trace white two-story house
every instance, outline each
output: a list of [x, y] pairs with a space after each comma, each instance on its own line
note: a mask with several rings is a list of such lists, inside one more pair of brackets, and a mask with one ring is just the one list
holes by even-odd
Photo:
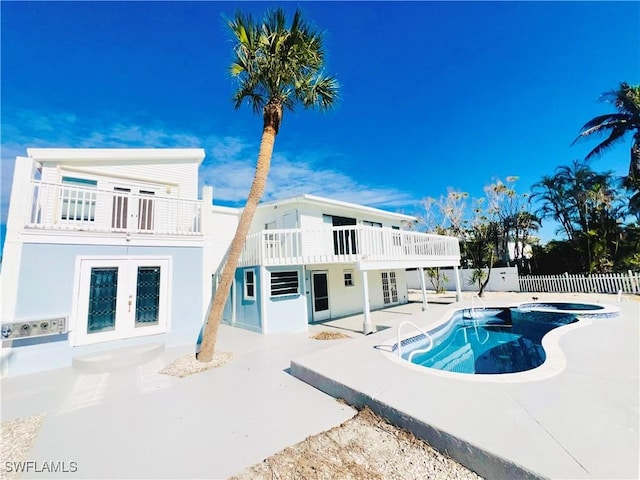
[[[159, 340], [167, 344], [191, 342], [196, 338], [209, 304], [211, 288], [211, 275], [224, 254], [237, 222], [236, 210], [212, 206], [212, 189], [204, 186], [201, 200], [198, 195], [198, 169], [205, 155], [203, 149], [27, 149], [27, 156], [16, 158], [2, 265], [2, 316], [3, 364], [13, 374], [70, 364], [72, 357], [105, 349]], [[213, 215], [223, 229], [214, 230]]]
[[422, 275], [423, 268], [453, 266], [457, 280], [460, 257], [459, 244], [457, 238], [414, 232], [402, 228], [415, 221], [416, 217], [310, 195], [301, 196], [261, 204], [257, 209], [223, 316], [224, 323], [264, 333], [306, 330], [307, 324], [364, 312], [364, 331], [374, 331], [369, 315], [371, 310], [408, 302], [406, 270], [417, 268]]
[[[130, 346], [195, 344], [207, 313], [229, 245], [236, 229], [241, 209], [213, 205], [213, 188], [206, 185], [198, 195], [198, 170], [205, 154], [203, 149], [35, 149], [16, 159], [2, 262], [2, 373], [13, 375], [73, 364], [73, 360], [87, 354]], [[457, 269], [460, 259], [457, 239], [403, 230], [403, 226], [415, 217], [311, 195], [300, 196], [261, 204], [256, 212], [223, 316], [224, 323], [262, 333], [305, 331], [309, 324], [364, 311], [366, 333], [374, 330], [369, 314], [371, 310], [408, 302], [406, 270], [449, 265]]]

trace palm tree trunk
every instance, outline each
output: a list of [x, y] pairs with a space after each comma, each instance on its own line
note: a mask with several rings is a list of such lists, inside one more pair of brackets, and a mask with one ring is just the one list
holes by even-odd
[[631, 185], [637, 190], [640, 190], [640, 131], [634, 135], [633, 143], [631, 149], [631, 159], [629, 173], [629, 177]]
[[197, 358], [202, 362], [208, 362], [212, 359], [224, 308], [227, 301], [234, 276], [255, 212], [264, 192], [269, 171], [277, 130], [266, 118], [262, 136], [253, 182], [234, 237], [230, 246], [226, 263], [223, 269], [208, 317], [203, 336], [201, 348]]

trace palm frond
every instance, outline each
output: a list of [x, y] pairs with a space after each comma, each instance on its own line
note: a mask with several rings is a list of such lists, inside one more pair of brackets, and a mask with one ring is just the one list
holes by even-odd
[[587, 154], [586, 159], [596, 158], [615, 144], [623, 140], [624, 137], [628, 130], [623, 126], [614, 126], [608, 138], [603, 141]]
[[262, 108], [268, 103], [276, 103], [289, 110], [293, 110], [298, 102], [305, 108], [317, 107], [322, 110], [330, 108], [337, 100], [338, 84], [334, 77], [325, 76], [321, 71], [324, 65], [324, 53], [322, 43], [322, 33], [314, 30], [305, 22], [300, 10], [296, 10], [289, 27], [284, 10], [276, 9], [267, 12], [261, 22], [257, 23], [248, 15], [236, 14], [235, 18], [226, 22], [235, 40], [234, 59], [229, 68], [230, 74], [239, 81], [239, 88], [232, 98], [236, 109], [248, 99], [254, 110]]
[[[594, 136], [609, 135], [587, 154], [586, 159], [597, 157], [622, 140], [627, 132], [633, 132], [636, 137], [640, 132], [640, 86], [630, 86], [626, 82], [622, 82], [617, 89], [603, 94], [602, 99], [615, 105], [617, 112], [597, 116], [592, 119], [581, 128], [578, 137], [573, 141], [572, 145], [588, 137]], [[631, 167], [633, 166], [633, 152], [632, 154]]]
[[640, 86], [631, 86], [625, 82], [621, 82], [618, 89], [607, 92], [601, 96], [603, 100], [615, 105], [618, 111], [624, 113], [634, 116], [640, 115]]
[[301, 102], [304, 108], [308, 108], [317, 107], [321, 110], [326, 110], [330, 108], [336, 103], [338, 96], [339, 85], [337, 81], [334, 77], [326, 76], [319, 74], [308, 82], [303, 88], [298, 89], [298, 94]]

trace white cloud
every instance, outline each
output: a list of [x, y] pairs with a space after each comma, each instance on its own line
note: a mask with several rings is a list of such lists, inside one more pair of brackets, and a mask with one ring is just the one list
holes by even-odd
[[[200, 183], [214, 186], [214, 198], [217, 203], [242, 205], [247, 195], [253, 178], [258, 150], [257, 138], [255, 142], [232, 136], [199, 136], [190, 132], [169, 131], [161, 125], [147, 126], [122, 121], [110, 124], [93, 119], [81, 118], [70, 112], [43, 113], [26, 110], [3, 110], [1, 157], [2, 173], [1, 195], [2, 223], [6, 222], [14, 160], [17, 155], [25, 155], [28, 147], [120, 148], [127, 147], [205, 147], [207, 156], [200, 170]], [[330, 167], [339, 156], [320, 152], [279, 152], [276, 144], [264, 199], [266, 201], [307, 193], [376, 207], [396, 208], [417, 205], [419, 201], [406, 192], [393, 188], [365, 185], [349, 174]]]
[[[331, 163], [327, 161], [311, 161], [303, 160], [314, 156], [302, 154], [292, 155], [285, 153], [274, 153], [266, 189], [263, 199], [266, 201], [298, 195], [306, 193], [351, 202], [380, 207], [394, 208], [418, 204], [419, 200], [414, 199], [410, 194], [393, 188], [374, 187], [363, 184], [345, 173], [321, 165]], [[239, 205], [243, 202], [249, 190], [255, 169], [258, 147], [243, 144], [242, 148], [227, 157], [221, 155], [204, 165], [201, 171], [201, 178], [206, 184], [214, 185], [214, 199]]]

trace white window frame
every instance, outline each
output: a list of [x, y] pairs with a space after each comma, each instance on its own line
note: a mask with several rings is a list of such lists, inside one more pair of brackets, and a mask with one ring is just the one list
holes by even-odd
[[[344, 270], [343, 274], [345, 287], [353, 287], [355, 286], [355, 282], [354, 271], [352, 270]], [[346, 276], [349, 275], [349, 278]]]
[[[244, 275], [243, 288], [243, 299], [246, 300], [255, 301], [256, 297], [256, 272], [254, 268], [245, 269], [243, 275]], [[249, 295], [248, 290], [248, 285], [251, 284], [253, 288], [253, 295]], [[249, 282], [247, 277], [248, 273], [252, 273], [252, 280], [253, 281]]]
[[[62, 192], [60, 202], [60, 219], [62, 222], [87, 223], [95, 223], [96, 219], [96, 209], [98, 182], [96, 179], [79, 176], [62, 175], [60, 181]], [[75, 187], [83, 190], [71, 190]]]
[[375, 227], [378, 228], [382, 228], [383, 226], [381, 222], [370, 221], [368, 220], [363, 220], [362, 223], [365, 226]]

